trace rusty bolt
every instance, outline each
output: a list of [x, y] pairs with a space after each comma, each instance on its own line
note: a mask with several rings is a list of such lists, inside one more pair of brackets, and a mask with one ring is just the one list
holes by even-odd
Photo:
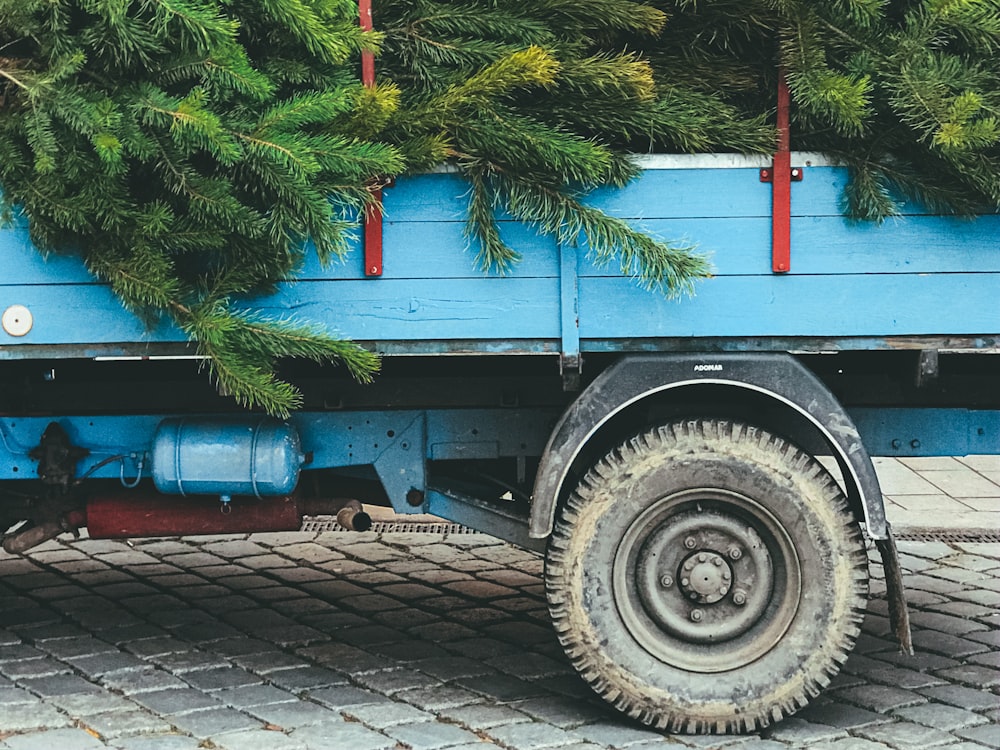
[[665, 588], [669, 588], [673, 585], [674, 581], [672, 577], [668, 575], [665, 575], [660, 578], [660, 584]]
[[414, 507], [418, 507], [424, 503], [424, 493], [416, 488], [412, 488], [407, 492], [406, 499], [408, 504]]
[[698, 609], [693, 609], [690, 614], [690, 619], [694, 622], [700, 622], [703, 620], [704, 614], [702, 610]]

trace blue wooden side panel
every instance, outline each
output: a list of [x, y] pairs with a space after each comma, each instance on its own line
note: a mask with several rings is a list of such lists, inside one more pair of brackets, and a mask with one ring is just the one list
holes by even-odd
[[[778, 276], [770, 272], [770, 186], [760, 183], [757, 169], [651, 169], [625, 189], [595, 191], [590, 202], [663, 238], [695, 243], [711, 257], [717, 277], [697, 285], [695, 297], [668, 300], [622, 276], [616, 264], [596, 266], [584, 247], [578, 248], [579, 334], [582, 350], [648, 348], [659, 337], [795, 337], [818, 338], [944, 335], [991, 336], [1000, 332], [1000, 215], [985, 216], [973, 221], [927, 215], [918, 207], [906, 207], [904, 215], [880, 225], [852, 222], [842, 217], [840, 203], [847, 172], [837, 167], [808, 167], [803, 182], [792, 184], [792, 273]], [[560, 284], [560, 248], [528, 227], [501, 216], [502, 234], [523, 256], [522, 262], [504, 274], [483, 275], [463, 231], [468, 188], [456, 174], [433, 174], [404, 179], [385, 193], [385, 273], [380, 279], [363, 279], [357, 237], [345, 259], [323, 268], [311, 258], [296, 282], [284, 285], [277, 295], [250, 303], [278, 316], [294, 315], [319, 323], [340, 334], [394, 350], [446, 351], [463, 350], [498, 351], [559, 351], [568, 304], [560, 291], [576, 286]], [[139, 349], [148, 343], [184, 341], [182, 333], [166, 323], [149, 331], [120, 305], [106, 286], [93, 282], [77, 258], [54, 256], [44, 259], [30, 247], [25, 226], [0, 229], [0, 311], [19, 304], [31, 310], [34, 325], [27, 335], [16, 338], [0, 331], [0, 359], [22, 356], [23, 345], [120, 345]]]

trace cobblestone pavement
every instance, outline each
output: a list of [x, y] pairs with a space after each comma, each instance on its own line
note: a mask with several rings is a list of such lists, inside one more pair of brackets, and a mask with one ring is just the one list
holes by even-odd
[[622, 720], [593, 697], [568, 665], [548, 623], [539, 558], [480, 534], [324, 532], [120, 542], [70, 538], [49, 543], [23, 558], [0, 555], [0, 750], [195, 750], [402, 749], [425, 750], [650, 748], [655, 747], [851, 750], [1000, 747], [1000, 543], [900, 542], [918, 655], [902, 657], [889, 636], [880, 566], [872, 560], [872, 597], [862, 637], [842, 673], [811, 707], [759, 735], [744, 737], [667, 736]]

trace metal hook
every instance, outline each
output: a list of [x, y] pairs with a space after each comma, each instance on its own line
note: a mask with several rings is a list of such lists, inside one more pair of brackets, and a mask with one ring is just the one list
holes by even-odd
[[134, 480], [129, 481], [125, 479], [125, 456], [121, 457], [120, 480], [123, 487], [130, 489], [137, 487], [142, 477], [145, 458], [145, 454], [141, 454], [137, 457], [134, 453], [128, 457], [135, 461], [136, 473]]

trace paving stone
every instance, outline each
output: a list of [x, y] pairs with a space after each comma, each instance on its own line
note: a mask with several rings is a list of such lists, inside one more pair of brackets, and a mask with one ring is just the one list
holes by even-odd
[[[14, 736], [6, 739], [4, 747], [10, 750], [54, 750], [58, 748], [66, 748], [70, 750], [104, 750], [105, 744], [85, 731], [76, 728], [59, 729], [47, 730]], [[0, 730], [1, 738], [4, 730]]]
[[0, 665], [0, 673], [10, 679], [15, 680], [38, 678], [69, 672], [69, 667], [63, 662], [48, 658], [11, 662]]
[[421, 710], [408, 704], [392, 702], [394, 703], [385, 703], [354, 706], [343, 710], [345, 716], [359, 721], [372, 728], [379, 729], [401, 724], [409, 724], [422, 721], [433, 721], [437, 718], [434, 713]]
[[137, 708], [132, 710], [108, 712], [89, 715], [78, 722], [82, 728], [94, 731], [103, 739], [113, 739], [126, 736], [153, 734], [161, 734], [172, 731], [171, 724], [149, 712]]
[[967, 661], [972, 663], [990, 667], [996, 669], [1000, 669], [1000, 651], [994, 651], [992, 652], [973, 655], [968, 657]]
[[337, 711], [353, 707], [373, 703], [386, 703], [391, 701], [381, 694], [346, 685], [335, 687], [321, 688], [309, 692], [309, 698]]
[[814, 743], [833, 740], [846, 736], [846, 732], [842, 729], [832, 727], [807, 721], [803, 719], [792, 716], [781, 721], [766, 732], [765, 736], [778, 741], [796, 743], [808, 746]]
[[199, 738], [206, 739], [225, 733], [253, 729], [259, 729], [263, 727], [263, 722], [234, 709], [224, 707], [171, 716], [171, 722], [178, 728]]
[[326, 707], [307, 701], [299, 701], [267, 704], [245, 709], [248, 713], [271, 725], [279, 726], [286, 730], [312, 725], [338, 721], [342, 718], [340, 714]]
[[882, 743], [860, 738], [850, 737], [830, 741], [817, 743], [809, 746], [809, 750], [889, 750], [889, 746]]
[[561, 728], [568, 729], [581, 726], [593, 720], [595, 716], [604, 712], [605, 706], [595, 701], [581, 701], [559, 696], [538, 698], [511, 703], [511, 707], [516, 709], [537, 719]]
[[410, 664], [410, 667], [442, 680], [451, 680], [463, 677], [471, 677], [490, 673], [496, 670], [484, 665], [481, 661], [464, 657], [446, 656], [419, 660]]
[[269, 682], [280, 688], [294, 692], [300, 692], [304, 690], [312, 690], [324, 687], [347, 684], [347, 680], [343, 675], [328, 669], [320, 667], [304, 667], [270, 672], [265, 675]]
[[399, 747], [396, 740], [376, 732], [357, 723], [342, 722], [328, 724], [321, 727], [313, 726], [300, 728], [291, 732], [289, 736], [294, 740], [302, 741], [312, 750], [383, 750], [397, 750]]
[[101, 682], [109, 688], [129, 696], [149, 692], [153, 692], [166, 689], [186, 688], [184, 681], [167, 672], [152, 668], [148, 668], [143, 670], [111, 673], [101, 678]]
[[958, 682], [976, 688], [991, 688], [1000, 686], [1000, 670], [972, 664], [966, 664], [960, 666], [936, 671], [936, 675], [950, 681]]
[[513, 724], [497, 726], [488, 730], [487, 734], [499, 744], [511, 750], [540, 750], [544, 748], [553, 748], [561, 746], [570, 745], [579, 738], [561, 728], [539, 723], [526, 723], [524, 724]]
[[926, 697], [915, 692], [889, 686], [875, 685], [866, 685], [837, 691], [834, 697], [838, 699], [843, 699], [867, 709], [882, 713], [906, 706], [917, 705], [928, 702]]
[[203, 690], [218, 690], [224, 688], [229, 688], [262, 683], [262, 678], [245, 670], [233, 667], [186, 672], [183, 676], [184, 680], [196, 688]]
[[69, 718], [50, 705], [39, 703], [29, 704], [0, 704], [0, 727], [6, 732], [22, 732], [65, 727], [70, 724]]
[[182, 675], [191, 672], [230, 668], [231, 664], [224, 659], [214, 654], [196, 650], [183, 652], [168, 653], [149, 658], [150, 660], [169, 672]]
[[21, 686], [45, 698], [49, 698], [57, 696], [84, 693], [100, 693], [100, 687], [76, 675], [68, 674], [59, 674], [46, 677], [18, 680]]
[[78, 693], [48, 698], [47, 702], [63, 711], [71, 717], [78, 718], [106, 713], [135, 711], [138, 707], [136, 703], [126, 698], [102, 689], [98, 692], [88, 693]]
[[436, 750], [462, 744], [475, 742], [479, 739], [476, 734], [456, 726], [434, 721], [428, 722], [423, 721], [419, 722], [391, 726], [384, 730], [385, 734], [396, 739], [413, 750]]
[[374, 672], [362, 674], [355, 677], [354, 681], [361, 686], [384, 694], [391, 695], [400, 691], [434, 687], [440, 685], [440, 681], [426, 674], [410, 669], [398, 669], [379, 672]]
[[41, 659], [46, 657], [46, 653], [27, 644], [18, 642], [8, 645], [0, 646], [0, 664], [35, 659]]
[[27, 690], [22, 688], [6, 686], [7, 687], [0, 687], [0, 707], [5, 706], [32, 704], [37, 704], [40, 700]]
[[958, 659], [972, 654], [981, 653], [989, 648], [985, 645], [967, 638], [962, 638], [931, 630], [922, 630], [913, 632], [913, 639], [914, 647], [922, 651], [940, 654], [948, 657]]
[[88, 677], [95, 678], [112, 673], [126, 671], [139, 671], [147, 668], [148, 664], [139, 658], [129, 654], [117, 652], [65, 659], [78, 670]]
[[986, 746], [990, 748], [1000, 748], [1000, 726], [996, 723], [989, 723], [991, 724], [975, 727], [956, 730], [954, 733], [958, 736]]
[[456, 684], [475, 692], [502, 702], [508, 702], [543, 696], [545, 691], [540, 689], [537, 684], [506, 675], [496, 674], [490, 674], [481, 676], [457, 679]]
[[143, 693], [132, 698], [135, 702], [158, 714], [179, 714], [221, 706], [220, 702], [203, 692], [189, 688], [179, 688]]
[[890, 717], [860, 707], [833, 701], [814, 703], [796, 715], [800, 718], [810, 722], [846, 729], [853, 729], [853, 728], [892, 721]]
[[256, 570], [271, 570], [284, 567], [292, 567], [296, 565], [295, 561], [275, 554], [265, 554], [255, 556], [243, 557], [239, 559], [240, 564], [246, 567]]
[[432, 711], [437, 711], [484, 701], [482, 696], [469, 690], [451, 685], [402, 691], [394, 695], [395, 699], [402, 700], [422, 709]]
[[252, 707], [285, 702], [290, 702], [299, 700], [294, 694], [271, 685], [264, 684], [222, 689], [211, 694], [217, 701], [238, 709], [246, 709]]
[[116, 747], [120, 750], [203, 750], [204, 746], [198, 739], [186, 735], [172, 734], [161, 734], [124, 738], [116, 740]]
[[896, 716], [911, 722], [946, 731], [970, 727], [989, 722], [986, 718], [969, 710], [952, 706], [927, 704], [899, 709], [893, 712]]
[[533, 719], [529, 716], [507, 705], [473, 704], [444, 709], [436, 712], [441, 718], [475, 731], [484, 730], [493, 727], [510, 724], [529, 722]]
[[306, 662], [299, 657], [279, 651], [268, 650], [258, 653], [242, 654], [231, 656], [231, 660], [239, 666], [255, 673], [265, 675], [271, 672], [290, 669], [302, 668], [308, 666]]
[[371, 651], [397, 662], [406, 662], [422, 660], [429, 658], [443, 658], [449, 655], [445, 649], [435, 644], [423, 641], [414, 641], [407, 636], [408, 640], [400, 641], [395, 643], [377, 644], [368, 647]]
[[952, 742], [954, 738], [951, 734], [932, 728], [909, 722], [897, 722], [890, 724], [859, 728], [856, 733], [868, 739], [887, 744], [896, 750], [921, 750], [928, 747]]
[[321, 645], [298, 649], [297, 654], [322, 664], [336, 665], [336, 670], [346, 674], [353, 674], [394, 668], [396, 664], [391, 660], [380, 657], [349, 645], [336, 643], [330, 643]]
[[228, 733], [212, 739], [212, 745], [223, 750], [309, 750], [309, 746], [303, 741], [291, 738], [278, 730], [271, 730], [266, 729], [248, 730]]
[[116, 647], [109, 643], [90, 636], [82, 636], [83, 637], [63, 638], [46, 641], [40, 645], [41, 649], [57, 659], [86, 656], [117, 651]]

